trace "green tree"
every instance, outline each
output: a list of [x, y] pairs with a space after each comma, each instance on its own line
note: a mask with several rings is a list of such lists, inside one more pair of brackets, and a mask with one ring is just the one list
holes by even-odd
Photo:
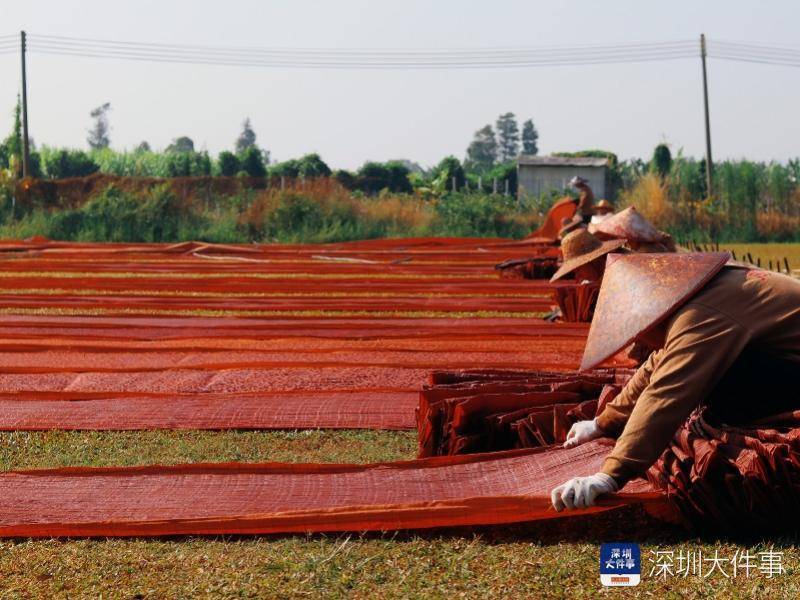
[[475, 132], [473, 139], [467, 149], [466, 154], [465, 164], [470, 171], [482, 173], [492, 168], [496, 161], [498, 150], [498, 145], [494, 130], [491, 125], [487, 124], [482, 128]]
[[650, 167], [651, 171], [657, 174], [662, 178], [666, 177], [669, 173], [672, 166], [672, 157], [669, 148], [666, 144], [662, 143], [656, 146], [651, 160]]
[[229, 151], [221, 151], [218, 157], [218, 163], [221, 176], [235, 176], [241, 169], [241, 165], [237, 156]]
[[240, 154], [249, 148], [256, 146], [256, 135], [251, 124], [250, 118], [249, 117], [244, 120], [242, 126], [242, 130], [235, 142], [235, 150], [237, 154]]
[[94, 122], [88, 133], [87, 141], [91, 149], [101, 149], [109, 147], [110, 143], [110, 127], [108, 119], [108, 114], [111, 109], [111, 104], [107, 102], [90, 111], [90, 115]]
[[534, 155], [538, 154], [538, 139], [539, 135], [537, 130], [534, 125], [532, 120], [528, 119], [523, 123], [522, 134], [522, 153], [528, 155]]
[[12, 162], [18, 176], [21, 171], [22, 159], [21, 107], [21, 103], [18, 95], [16, 104], [14, 109], [12, 130], [0, 146], [0, 167], [5, 168], [12, 167]]
[[256, 146], [251, 146], [242, 152], [239, 158], [241, 170], [251, 177], [262, 177], [266, 176], [266, 169], [261, 151]]
[[152, 151], [151, 147], [147, 141], [142, 141], [135, 147], [134, 152], [140, 153], [145, 152], [150, 152]]
[[397, 161], [391, 161], [386, 163], [366, 162], [359, 170], [355, 184], [356, 188], [368, 193], [376, 193], [384, 189], [399, 193], [407, 193], [412, 191], [412, 187], [408, 178], [410, 171], [405, 165]]
[[174, 138], [171, 144], [164, 150], [169, 153], [171, 152], [178, 153], [189, 153], [194, 152], [195, 149], [193, 140], [187, 136], [179, 136], [181, 137]]
[[498, 139], [499, 152], [498, 153], [500, 162], [507, 162], [516, 158], [519, 150], [519, 128], [514, 114], [509, 112], [499, 116], [496, 122], [496, 127]]
[[314, 153], [303, 156], [298, 162], [298, 175], [305, 178], [326, 177], [331, 176], [331, 170], [329, 167], [321, 158], [317, 153]]
[[435, 167], [433, 172], [434, 178], [434, 187], [442, 191], [448, 192], [452, 191], [454, 177], [456, 189], [459, 190], [464, 187], [465, 175], [463, 167], [458, 159], [453, 156], [447, 156]]

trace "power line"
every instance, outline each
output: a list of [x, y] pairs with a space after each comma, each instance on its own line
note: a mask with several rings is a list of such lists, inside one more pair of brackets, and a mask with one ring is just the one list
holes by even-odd
[[576, 60], [572, 59], [465, 62], [397, 62], [391, 63], [369, 62], [356, 62], [338, 63], [318, 61], [292, 61], [245, 59], [233, 59], [193, 57], [145, 56], [135, 54], [115, 53], [101, 53], [70, 50], [62, 50], [32, 46], [31, 51], [42, 54], [52, 54], [64, 56], [77, 56], [95, 58], [113, 58], [136, 61], [231, 66], [243, 66], [342, 69], [387, 69], [418, 68], [422, 69], [497, 68], [520, 68], [542, 66], [570, 66], [661, 61], [679, 58], [687, 58], [695, 55], [677, 54], [666, 54], [655, 56], [634, 56]]
[[690, 41], [661, 42], [628, 44], [539, 47], [522, 47], [467, 49], [415, 49], [411, 50], [367, 49], [337, 49], [226, 47], [195, 46], [71, 38], [60, 36], [34, 36], [30, 38], [30, 51], [46, 54], [159, 62], [232, 66], [251, 66], [289, 68], [346, 69], [454, 69], [519, 68], [541, 66], [563, 66], [670, 60], [695, 56], [694, 43]]
[[567, 52], [615, 49], [628, 51], [643, 48], [654, 48], [679, 45], [692, 45], [696, 43], [692, 40], [685, 40], [666, 42], [654, 42], [598, 45], [592, 44], [528, 47], [444, 48], [417, 48], [413, 49], [383, 48], [341, 48], [275, 47], [270, 48], [246, 46], [237, 46], [229, 47], [169, 44], [145, 42], [130, 42], [60, 36], [42, 35], [36, 38], [45, 41], [58, 42], [85, 45], [115, 46], [158, 49], [197, 50], [220, 52], [252, 52], [335, 55], [377, 55], [441, 54], [460, 55], [518, 52]]
[[[40, 54], [73, 57], [111, 59], [142, 62], [295, 69], [512, 69], [554, 66], [559, 67], [633, 63], [645, 63], [698, 57], [698, 48], [695, 40], [678, 40], [655, 42], [542, 46], [518, 46], [475, 48], [338, 48], [223, 46], [190, 45], [112, 40], [51, 35], [28, 35], [28, 50]], [[800, 67], [800, 46], [772, 45], [751, 42], [719, 40], [708, 42], [707, 56], [711, 59], [781, 66]], [[16, 53], [19, 48], [18, 36], [14, 34], [0, 35], [0, 54]]]
[[711, 46], [712, 50], [710, 55], [718, 59], [786, 66], [800, 66], [800, 48], [793, 48], [777, 46], [768, 46], [760, 44], [721, 41], [715, 43]]

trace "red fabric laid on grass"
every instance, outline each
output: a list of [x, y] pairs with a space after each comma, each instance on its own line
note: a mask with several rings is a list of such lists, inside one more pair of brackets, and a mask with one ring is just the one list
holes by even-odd
[[97, 393], [91, 399], [84, 394], [54, 393], [0, 394], [0, 430], [74, 430], [199, 429], [277, 429], [318, 428], [381, 429], [386, 430], [413, 429], [418, 392], [340, 392], [330, 391], [322, 393], [230, 394], [149, 395], [121, 394], [117, 398]]
[[[115, 468], [70, 468], [0, 473], [0, 536], [50, 537], [57, 536], [110, 536], [200, 534], [233, 534], [383, 530], [511, 523], [564, 517], [550, 506], [550, 490], [569, 476], [595, 473], [609, 449], [608, 441], [597, 441], [569, 450], [555, 448], [366, 465], [318, 464], [209, 464]], [[656, 516], [670, 514], [663, 497], [641, 479], [628, 485], [621, 494], [603, 499], [599, 506], [580, 513], [584, 515], [642, 504]]]

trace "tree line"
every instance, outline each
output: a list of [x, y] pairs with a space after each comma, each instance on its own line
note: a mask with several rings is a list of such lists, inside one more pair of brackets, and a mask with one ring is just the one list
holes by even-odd
[[[126, 177], [156, 177], [160, 178], [210, 176], [271, 178], [273, 186], [285, 181], [332, 178], [353, 195], [412, 194], [423, 199], [442, 198], [454, 193], [517, 196], [516, 161], [517, 154], [538, 154], [539, 133], [531, 118], [520, 126], [514, 114], [508, 111], [476, 131], [462, 159], [449, 155], [428, 169], [406, 159], [384, 162], [369, 161], [356, 170], [332, 169], [317, 153], [273, 163], [269, 151], [260, 146], [250, 118], [245, 119], [232, 147], [214, 157], [196, 148], [190, 136], [176, 136], [163, 152], [155, 152], [145, 140], [132, 150], [118, 151], [111, 147], [110, 104], [105, 103], [92, 110], [87, 139], [88, 151], [33, 146], [29, 170], [34, 177], [56, 179], [87, 176], [97, 172]], [[609, 151], [594, 149], [559, 154], [567, 156], [598, 156], [608, 159], [607, 198], [625, 204], [660, 207], [655, 212], [675, 230], [691, 235], [717, 237], [723, 230], [740, 239], [761, 238], [769, 221], [770, 239], [788, 239], [798, 236], [800, 213], [800, 162], [796, 159], [783, 163], [740, 160], [715, 162], [713, 171], [715, 198], [707, 198], [705, 161], [686, 156], [663, 143], [656, 146], [649, 160], [634, 158], [622, 161]], [[21, 170], [20, 157], [22, 153], [20, 110], [16, 105], [11, 132], [0, 144], [0, 179], [18, 179]], [[526, 197], [524, 205], [539, 215], [544, 214], [554, 200], [572, 190], [555, 190], [536, 198]]]

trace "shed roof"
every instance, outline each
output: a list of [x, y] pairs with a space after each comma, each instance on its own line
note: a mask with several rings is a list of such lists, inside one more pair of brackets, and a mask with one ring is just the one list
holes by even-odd
[[546, 166], [583, 167], [608, 167], [608, 159], [595, 157], [572, 157], [520, 155], [518, 161], [518, 165]]

